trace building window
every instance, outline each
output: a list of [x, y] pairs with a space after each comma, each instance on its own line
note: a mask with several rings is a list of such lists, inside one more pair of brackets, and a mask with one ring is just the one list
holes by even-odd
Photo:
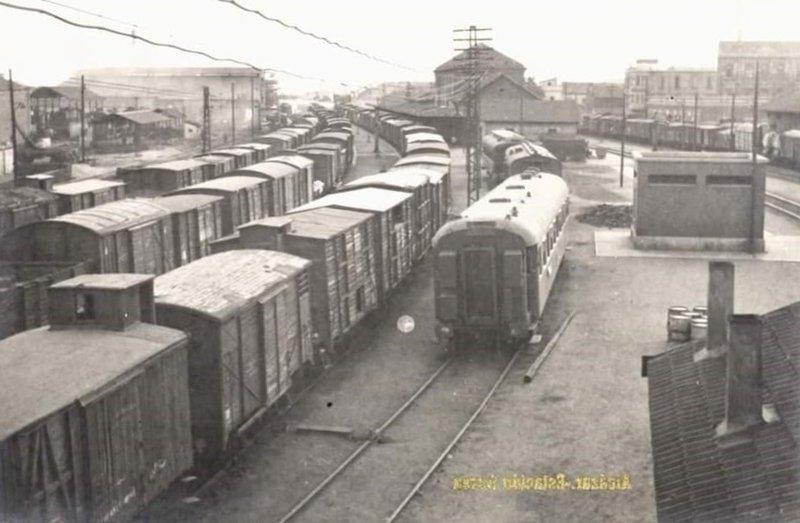
[[663, 90], [666, 88], [666, 80], [664, 76], [661, 76], [660, 79], [660, 89]]
[[712, 90], [713, 88], [713, 80], [710, 76], [706, 78], [706, 86], [707, 90]]
[[659, 174], [653, 174], [648, 176], [648, 181], [650, 184], [669, 185], [696, 185], [696, 175], [681, 175]]
[[680, 78], [679, 76], [675, 76], [674, 81], [674, 88], [676, 89], [680, 89]]
[[87, 294], [77, 294], [75, 300], [75, 317], [79, 320], [86, 320], [95, 319], [94, 296]]
[[752, 179], [750, 176], [730, 175], [708, 175], [706, 178], [706, 185], [717, 185], [740, 186], [748, 186], [752, 184]]

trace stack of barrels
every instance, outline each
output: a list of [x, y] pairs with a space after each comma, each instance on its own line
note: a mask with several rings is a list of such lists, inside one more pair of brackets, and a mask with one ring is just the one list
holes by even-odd
[[668, 315], [667, 328], [669, 341], [676, 341], [683, 342], [698, 339], [705, 338], [707, 334], [708, 319], [707, 318], [707, 307], [703, 306], [695, 306], [691, 308], [684, 306], [673, 306], [668, 308]]

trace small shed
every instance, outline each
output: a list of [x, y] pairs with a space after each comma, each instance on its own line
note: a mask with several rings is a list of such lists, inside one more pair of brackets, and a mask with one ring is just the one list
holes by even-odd
[[195, 159], [172, 161], [135, 168], [118, 170], [117, 176], [125, 182], [129, 192], [136, 195], [150, 197], [206, 181], [207, 162]]
[[233, 175], [211, 180], [166, 194], [165, 196], [193, 194], [202, 194], [222, 197], [221, 207], [222, 211], [222, 235], [231, 234], [237, 226], [243, 223], [268, 216], [269, 210], [272, 180], [261, 177], [238, 175]]
[[58, 197], [58, 214], [66, 214], [90, 208], [107, 203], [120, 200], [125, 198], [126, 185], [124, 182], [97, 178], [93, 178], [70, 183], [54, 185], [51, 192]]
[[91, 123], [92, 129], [93, 145], [97, 146], [108, 145], [131, 145], [138, 146], [150, 143], [161, 142], [176, 138], [181, 138], [183, 134], [182, 126], [169, 116], [148, 110], [141, 110], [107, 114], [96, 116]]
[[376, 254], [370, 241], [374, 236], [370, 214], [333, 208], [320, 208], [297, 213], [287, 216], [266, 218], [243, 225], [239, 228], [239, 242], [235, 248], [251, 249], [255, 248], [277, 250], [310, 259], [313, 263], [309, 270], [312, 300], [311, 309], [316, 343], [331, 349], [338, 338], [346, 333], [368, 313], [377, 308], [376, 269]]
[[158, 204], [168, 210], [172, 219], [173, 241], [173, 250], [175, 255], [174, 266], [178, 267], [212, 253], [208, 244], [222, 236], [223, 197], [203, 194], [186, 194], [163, 197], [156, 199]]
[[306, 363], [312, 363], [310, 298], [308, 276], [309, 261], [289, 254], [263, 250], [239, 250], [207, 256], [155, 279], [155, 299], [158, 324], [186, 331], [192, 337], [189, 364], [192, 427], [196, 455], [202, 465], [218, 464], [233, 441], [288, 392], [294, 374]]
[[59, 283], [50, 289], [51, 318], [54, 326], [30, 330], [0, 341], [0, 381], [3, 385], [0, 425], [0, 482], [0, 512], [7, 521], [127, 521], [192, 466], [187, 355], [188, 337], [184, 332], [143, 322], [153, 318], [152, 276], [130, 275], [86, 275]]
[[87, 262], [99, 273], [130, 272], [157, 274], [171, 270], [174, 266], [171, 218], [167, 209], [148, 199], [126, 199], [27, 225], [4, 236], [1, 247], [5, 260], [46, 262], [61, 261]]
[[54, 217], [58, 215], [58, 197], [46, 191], [29, 187], [17, 187], [0, 191], [0, 235], [27, 224]]
[[635, 189], [634, 193], [632, 235], [636, 248], [649, 249], [764, 251], [764, 227], [765, 169], [768, 162], [766, 158], [745, 153], [671, 152], [635, 152]]
[[411, 229], [409, 223], [413, 208], [412, 195], [408, 193], [368, 187], [350, 191], [331, 194], [311, 202], [289, 213], [290, 216], [297, 212], [321, 208], [336, 208], [372, 214], [372, 228], [374, 236], [369, 240], [376, 253], [376, 273], [378, 277], [378, 291], [379, 303], [384, 303], [391, 290], [395, 288], [410, 271], [412, 263], [410, 240]]

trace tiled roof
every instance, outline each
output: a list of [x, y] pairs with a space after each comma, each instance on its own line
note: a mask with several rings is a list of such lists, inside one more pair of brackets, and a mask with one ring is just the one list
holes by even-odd
[[[480, 42], [477, 46], [481, 49], [479, 60], [480, 63], [479, 68], [483, 70], [512, 69], [518, 69], [525, 70], [525, 66], [491, 47]], [[434, 72], [441, 72], [455, 70], [464, 68], [466, 64], [467, 51], [463, 51], [454, 57], [436, 68]]]
[[[40, 87], [33, 90], [31, 94], [31, 98], [57, 98], [61, 97], [73, 100], [80, 100], [81, 94], [81, 88], [78, 86], [56, 86], [52, 87]], [[100, 99], [101, 97], [89, 89], [87, 87], [84, 91], [84, 99]]]
[[717, 442], [715, 427], [724, 419], [725, 405], [726, 367], [724, 358], [712, 358], [693, 362], [693, 355], [704, 343], [694, 342], [676, 347], [650, 360], [647, 365], [655, 486], [658, 517], [661, 522], [750, 521], [800, 521], [800, 454], [798, 450], [800, 425], [800, 302], [763, 316], [762, 342], [763, 402], [775, 406], [779, 419], [754, 428], [751, 441], [734, 446], [722, 447]]

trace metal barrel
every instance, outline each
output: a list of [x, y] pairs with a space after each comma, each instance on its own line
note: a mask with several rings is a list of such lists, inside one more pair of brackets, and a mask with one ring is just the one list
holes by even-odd
[[707, 306], [695, 306], [692, 308], [692, 312], [696, 312], [700, 313], [704, 316], [708, 315], [707, 314]]
[[691, 320], [691, 331], [690, 336], [692, 340], [701, 339], [707, 337], [708, 324], [707, 319], [698, 318]]
[[691, 334], [691, 326], [692, 318], [684, 314], [674, 314], [669, 317], [668, 322], [668, 339], [671, 341], [689, 341]]
[[689, 311], [689, 308], [685, 306], [670, 306], [668, 309], [667, 325], [669, 326], [669, 319], [673, 316], [682, 314]]

